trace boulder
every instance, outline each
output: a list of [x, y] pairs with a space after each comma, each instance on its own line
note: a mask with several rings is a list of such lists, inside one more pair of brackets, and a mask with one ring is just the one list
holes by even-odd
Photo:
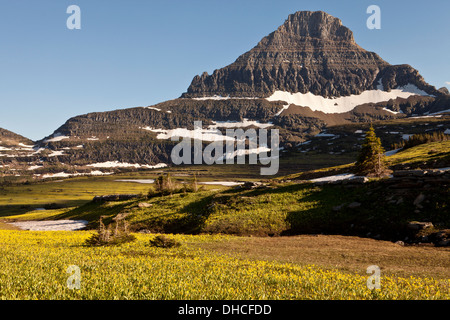
[[424, 194], [422, 193], [420, 194], [419, 194], [416, 198], [413, 203], [415, 207], [421, 207], [420, 205], [425, 199], [426, 198]]
[[243, 189], [252, 189], [261, 188], [267, 186], [264, 183], [260, 182], [245, 182], [244, 184], [240, 186]]
[[410, 222], [407, 224], [407, 228], [411, 230], [418, 231], [427, 228], [433, 227], [433, 223], [431, 222], [419, 222], [413, 221], [415, 222]]
[[138, 204], [138, 207], [141, 208], [147, 208], [152, 206], [152, 204], [143, 202], [142, 202]]
[[431, 242], [432, 242], [438, 247], [445, 247], [450, 246], [450, 229], [447, 229], [429, 234], [428, 238], [429, 238]]
[[357, 208], [361, 206], [361, 203], [357, 202], [352, 202], [354, 203], [350, 203], [348, 206], [348, 208], [353, 209]]
[[340, 204], [342, 205], [335, 206], [331, 209], [336, 212], [337, 212], [341, 210], [343, 208], [344, 204]]
[[369, 180], [370, 179], [364, 176], [357, 176], [359, 177], [354, 177], [354, 178], [347, 181], [350, 183], [360, 184], [367, 183]]

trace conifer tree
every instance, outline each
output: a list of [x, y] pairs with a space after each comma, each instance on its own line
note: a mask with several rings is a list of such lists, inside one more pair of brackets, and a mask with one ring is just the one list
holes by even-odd
[[357, 174], [371, 176], [379, 177], [386, 173], [386, 166], [384, 153], [385, 151], [381, 144], [381, 140], [376, 135], [373, 126], [366, 132], [366, 136], [364, 141], [356, 163], [355, 163]]

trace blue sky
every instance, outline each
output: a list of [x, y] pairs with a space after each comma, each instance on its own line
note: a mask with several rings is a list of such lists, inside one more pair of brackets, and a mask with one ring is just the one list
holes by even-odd
[[[75, 0], [0, 0], [0, 126], [35, 140], [49, 135], [71, 117], [85, 113], [151, 105], [178, 97], [186, 90], [194, 76], [205, 71], [210, 73], [233, 62], [236, 58], [256, 45], [261, 39], [282, 24], [289, 14], [302, 10], [321, 10], [341, 19], [354, 33], [356, 42], [366, 50], [377, 52], [383, 59], [392, 64], [409, 64], [418, 69], [427, 82], [437, 87], [450, 86], [450, 65], [448, 61], [450, 49], [450, 0], [413, 1], [319, 0], [276, 0]], [[372, 4], [380, 5], [382, 16], [381, 30], [370, 30], [366, 27], [367, 7]], [[67, 7], [74, 4], [81, 8], [81, 30], [70, 30], [66, 28]]]

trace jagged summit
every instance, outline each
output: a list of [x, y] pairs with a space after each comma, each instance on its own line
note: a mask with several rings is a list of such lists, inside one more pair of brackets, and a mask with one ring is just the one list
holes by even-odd
[[[416, 70], [410, 67], [400, 67], [392, 66], [373, 52], [366, 51], [355, 43], [352, 31], [343, 25], [340, 19], [321, 11], [300, 11], [290, 15], [279, 28], [261, 40], [254, 48], [240, 56], [235, 62], [228, 66], [214, 71], [212, 75], [204, 73], [200, 76], [195, 76], [183, 98], [193, 98], [218, 96], [267, 98], [277, 91], [306, 94], [310, 93], [328, 98], [362, 94], [363, 91], [378, 89], [381, 80], [386, 91], [396, 89], [389, 84], [402, 85], [413, 84], [421, 90], [430, 94], [439, 94], [435, 88], [425, 83]], [[389, 75], [389, 81], [381, 78], [382, 73]]]
[[347, 41], [354, 42], [353, 33], [352, 31], [343, 25], [341, 20], [322, 11], [299, 11], [291, 15], [290, 14], [284, 24], [278, 28], [279, 29], [272, 34], [288, 34], [302, 37], [336, 41]]

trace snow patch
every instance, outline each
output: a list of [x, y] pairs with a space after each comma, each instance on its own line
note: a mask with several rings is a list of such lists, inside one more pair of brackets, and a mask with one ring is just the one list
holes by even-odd
[[377, 85], [377, 90], [385, 91], [384, 90], [384, 85], [382, 83], [382, 79], [380, 79]]
[[281, 114], [283, 111], [288, 109], [290, 105], [289, 104], [285, 104], [287, 105], [284, 105], [280, 111], [275, 114], [275, 116], [277, 116], [281, 115]]
[[53, 138], [48, 139], [44, 140], [44, 143], [51, 142], [55, 142], [70, 138], [69, 136], [65, 136], [60, 133], [57, 133], [53, 135]]
[[19, 143], [18, 145], [26, 149], [33, 149], [34, 146], [32, 145], [26, 145], [22, 143]]
[[346, 174], [341, 174], [337, 175], [324, 177], [310, 180], [312, 182], [330, 182], [346, 180], [353, 179], [357, 177], [353, 174], [345, 173]]
[[79, 230], [85, 228], [89, 221], [81, 220], [56, 220], [50, 221], [25, 221], [15, 222], [9, 223], [24, 230], [37, 231], [72, 231]]
[[[98, 170], [95, 170], [88, 173], [70, 173], [62, 172], [51, 174], [46, 174], [40, 175], [41, 180], [42, 179], [55, 178], [63, 178], [79, 176], [94, 175], [92, 176], [107, 175], [115, 174], [112, 172], [102, 172]], [[40, 176], [38, 175], [34, 174], [36, 175], [34, 176]]]
[[318, 134], [314, 137], [337, 137], [336, 135], [324, 132]]
[[53, 152], [49, 154], [48, 157], [52, 157], [65, 155], [64, 154], [64, 152], [62, 151], [51, 151]]
[[208, 129], [225, 128], [245, 128], [250, 126], [254, 126], [260, 128], [267, 128], [273, 126], [273, 124], [271, 123], [261, 123], [258, 121], [253, 121], [246, 118], [244, 118], [242, 122], [224, 121], [216, 121], [218, 122], [212, 121], [215, 123], [212, 125], [208, 126]]
[[42, 180], [43, 179], [54, 178], [64, 178], [68, 177], [84, 175], [81, 173], [72, 173], [58, 172], [60, 173], [49, 174], [45, 174], [41, 175]]
[[43, 168], [43, 166], [35, 165], [34, 166], [30, 166], [27, 170], [34, 170], [38, 169]]
[[170, 139], [173, 137], [188, 138], [196, 140], [209, 141], [234, 141], [235, 139], [222, 134], [222, 132], [217, 128], [244, 128], [252, 126], [263, 129], [273, 126], [273, 123], [261, 123], [257, 121], [251, 120], [244, 118], [242, 122], [226, 121], [213, 121], [214, 124], [208, 126], [206, 129], [200, 128], [196, 130], [190, 130], [186, 128], [166, 129], [158, 129], [147, 126], [140, 129], [147, 130], [153, 132], [158, 133], [157, 139], [166, 140]]
[[257, 147], [259, 148], [247, 149], [238, 149], [236, 150], [232, 153], [226, 153], [220, 160], [233, 159], [238, 156], [241, 156], [253, 154], [258, 154], [264, 152], [270, 152], [271, 150], [270, 148], [264, 147]]
[[107, 168], [124, 167], [147, 168], [151, 169], [158, 168], [162, 168], [167, 167], [167, 164], [161, 163], [160, 163], [156, 165], [149, 165], [135, 164], [125, 163], [117, 161], [109, 161], [107, 162], [90, 164], [86, 166], [100, 168]]
[[192, 100], [204, 101], [207, 100], [228, 100], [232, 99], [239, 100], [247, 99], [249, 100], [260, 99], [257, 97], [229, 97], [231, 96], [224, 97], [217, 95], [213, 95], [215, 96], [191, 98], [193, 99]]
[[398, 112], [385, 108], [381, 109], [383, 110], [394, 114], [401, 114], [404, 112], [400, 111]]
[[157, 135], [157, 139], [166, 140], [170, 139], [173, 137], [187, 138], [206, 141], [222, 141], [227, 140], [234, 141], [234, 139], [230, 137], [225, 136], [217, 129], [209, 129], [193, 130], [189, 130], [185, 128], [179, 128], [167, 130], [161, 129], [156, 129], [149, 127], [144, 127], [142, 129], [157, 133], [160, 133]]
[[114, 181], [121, 182], [130, 182], [144, 184], [151, 184], [155, 182], [155, 180], [153, 179], [119, 179]]
[[408, 85], [394, 89], [389, 92], [383, 91], [379, 85], [377, 90], [367, 90], [358, 95], [353, 95], [341, 97], [327, 98], [309, 93], [292, 93], [284, 91], [276, 91], [268, 98], [265, 100], [272, 101], [283, 101], [289, 104], [294, 104], [299, 106], [308, 107], [314, 111], [320, 111], [326, 113], [344, 113], [353, 110], [356, 106], [368, 103], [375, 103], [387, 101], [391, 99], [402, 98], [407, 98], [413, 95], [429, 96], [427, 93], [419, 89], [415, 85], [409, 84]]
[[212, 181], [210, 182], [199, 182], [199, 184], [210, 185], [214, 185], [231, 186], [236, 186], [245, 184], [242, 182], [222, 181]]
[[146, 107], [146, 108], [151, 110], [162, 111], [161, 109], [154, 107]]
[[95, 171], [92, 171], [86, 175], [100, 176], [98, 175], [110, 175], [115, 173], [111, 172], [104, 172], [97, 170], [93, 170]]

